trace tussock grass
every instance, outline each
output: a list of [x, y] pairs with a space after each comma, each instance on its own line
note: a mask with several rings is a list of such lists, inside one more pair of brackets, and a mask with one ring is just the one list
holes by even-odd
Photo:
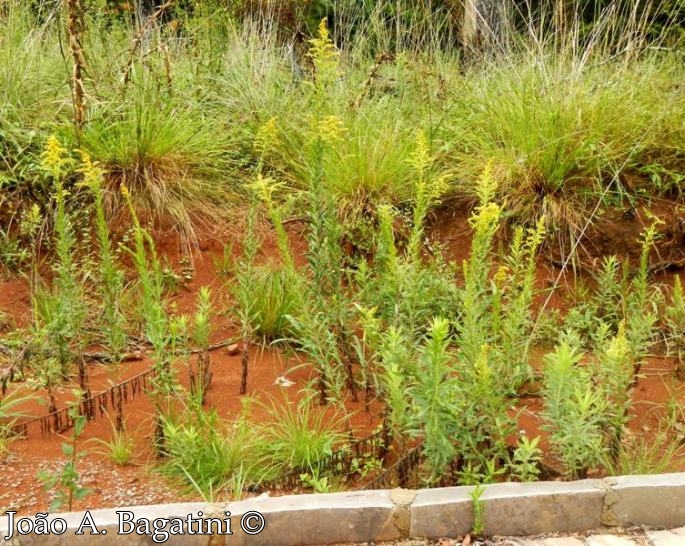
[[[611, 8], [600, 14], [590, 31], [574, 22], [563, 35], [545, 23], [532, 21], [506, 51], [467, 65], [444, 40], [453, 30], [448, 7], [441, 18], [424, 8], [396, 10], [394, 3], [337, 4], [332, 14], [335, 67], [322, 95], [317, 89], [316, 60], [306, 52], [313, 44], [288, 40], [277, 16], [234, 20], [229, 13], [204, 8], [183, 20], [183, 33], [153, 23], [134, 53], [129, 84], [123, 84], [123, 72], [137, 29], [87, 13], [84, 43], [88, 66], [83, 146], [103, 166], [114, 189], [122, 181], [129, 187], [140, 216], [171, 219], [190, 240], [197, 219], [215, 216], [249, 177], [247, 167], [256, 163], [252, 142], [266, 120], [276, 116], [282, 139], [263, 166], [296, 191], [305, 190], [312, 165], [306, 153], [312, 123], [322, 108], [341, 119], [346, 135], [324, 159], [325, 189], [334, 193], [351, 225], [379, 204], [411, 202], [415, 178], [407, 162], [417, 130], [425, 132], [438, 159], [435, 169], [449, 173], [453, 194], [472, 198], [484, 165], [490, 163], [499, 188], [498, 200], [510, 216], [531, 224], [544, 213], [549, 227], [578, 233], [589, 217], [588, 210], [613, 178], [608, 197], [626, 197], [636, 192], [677, 193], [682, 180], [685, 101], [677, 83], [685, 77], [681, 52], [675, 47], [660, 47], [646, 14]], [[20, 2], [13, 2], [0, 22], [4, 34], [0, 71], [5, 106], [0, 111], [0, 150], [6, 179], [16, 180], [26, 168], [21, 152], [34, 146], [28, 128], [57, 126], [62, 133], [70, 133], [69, 66], [58, 53], [59, 16], [39, 28]], [[621, 172], [641, 172], [647, 187], [635, 189], [624, 183]], [[108, 192], [111, 216], [120, 206], [115, 191]], [[376, 66], [381, 52], [393, 53], [392, 60]]]
[[[462, 81], [459, 96], [454, 97], [458, 114], [452, 117], [454, 141], [451, 154], [457, 164], [453, 169], [456, 192], [473, 196], [483, 163], [491, 162], [498, 185], [500, 199], [510, 215], [526, 222], [545, 214], [551, 227], [579, 231], [590, 207], [598, 198], [608, 180], [622, 171], [639, 170], [649, 165], [658, 169], [669, 170], [683, 160], [673, 151], [683, 149], [682, 113], [685, 104], [676, 84], [684, 75], [673, 54], [648, 54], [628, 65], [609, 58], [577, 67], [577, 59], [546, 51], [534, 51], [470, 69]], [[611, 194], [629, 194], [632, 190], [622, 185], [619, 176]], [[661, 193], [666, 187], [647, 187], [649, 193]]]

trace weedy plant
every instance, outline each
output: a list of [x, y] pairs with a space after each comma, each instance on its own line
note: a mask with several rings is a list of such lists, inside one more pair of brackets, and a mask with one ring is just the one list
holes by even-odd
[[453, 461], [458, 452], [455, 444], [462, 419], [460, 413], [460, 380], [453, 374], [454, 362], [448, 351], [449, 340], [449, 322], [444, 319], [434, 319], [424, 345], [419, 351], [418, 362], [415, 372], [416, 382], [408, 388], [409, 399], [413, 401], [414, 410], [409, 419], [408, 427], [411, 435], [423, 437], [423, 450], [426, 456], [430, 472], [429, 483], [434, 483], [444, 472], [448, 464]]
[[52, 178], [54, 186], [55, 211], [54, 216], [55, 248], [56, 257], [53, 267], [53, 276], [52, 287], [43, 292], [40, 306], [35, 307], [36, 312], [41, 312], [35, 319], [39, 329], [45, 334], [44, 339], [56, 352], [63, 380], [69, 377], [73, 361], [80, 358], [81, 345], [83, 340], [82, 329], [85, 319], [85, 305], [79, 280], [80, 276], [76, 262], [76, 250], [77, 242], [71, 221], [66, 208], [66, 200], [69, 194], [63, 184], [63, 179], [67, 174], [71, 164], [71, 159], [56, 137], [49, 137], [43, 157], [43, 166]]
[[197, 361], [197, 369], [189, 368], [189, 379], [191, 396], [197, 399], [201, 405], [205, 404], [207, 393], [211, 385], [212, 375], [210, 368], [211, 361], [210, 360], [209, 347], [211, 328], [212, 311], [210, 298], [211, 294], [209, 288], [203, 287], [199, 290], [196, 314], [194, 316], [194, 323], [193, 340], [199, 350]]
[[82, 184], [89, 189], [93, 197], [95, 212], [95, 229], [98, 243], [100, 280], [98, 284], [103, 305], [103, 314], [102, 318], [105, 341], [109, 351], [109, 358], [115, 364], [119, 362], [127, 342], [126, 329], [126, 318], [122, 309], [121, 297], [124, 287], [124, 278], [123, 271], [118, 267], [116, 255], [112, 247], [111, 236], [105, 213], [102, 194], [104, 190], [102, 182], [105, 173], [98, 165], [94, 163], [86, 153], [81, 152], [81, 165], [78, 170], [83, 176]]
[[114, 421], [108, 413], [107, 417], [111, 426], [110, 440], [106, 440], [101, 438], [91, 438], [89, 441], [101, 446], [92, 451], [105, 457], [118, 466], [130, 465], [135, 454], [135, 441], [133, 437], [127, 429], [126, 421], [122, 419], [119, 423], [119, 415], [114, 419]]
[[571, 478], [584, 478], [589, 470], [601, 463], [604, 450], [604, 436], [603, 427], [607, 410], [605, 398], [594, 388], [591, 371], [579, 363], [584, 354], [564, 340], [552, 352], [545, 356], [544, 382], [542, 391], [544, 406], [541, 414], [545, 422], [543, 428], [548, 431], [552, 450], [562, 463], [564, 475]]
[[206, 410], [200, 406], [189, 409], [179, 417], [164, 416], [162, 420], [165, 443], [164, 452], [166, 461], [162, 468], [163, 472], [189, 485], [206, 499], [211, 500], [226, 491], [232, 490], [234, 494], [255, 485], [270, 476], [269, 465], [262, 452], [260, 439], [244, 414], [232, 423], [221, 422], [215, 410]]
[[518, 444], [513, 454], [509, 467], [509, 473], [512, 479], [523, 482], [536, 481], [541, 472], [539, 463], [541, 462], [543, 453], [539, 446], [540, 436], [528, 440], [524, 433], [519, 440]]
[[659, 314], [658, 307], [661, 294], [649, 283], [649, 256], [657, 236], [657, 226], [662, 221], [655, 219], [643, 232], [641, 236], [641, 251], [639, 267], [630, 287], [631, 288], [626, 297], [625, 304], [626, 335], [634, 364], [634, 375], [636, 380], [643, 358], [647, 355], [655, 333], [655, 328]]
[[231, 289], [232, 294], [236, 302], [236, 314], [240, 322], [240, 328], [242, 341], [241, 346], [241, 375], [240, 394], [246, 394], [247, 388], [249, 365], [249, 350], [253, 335], [253, 328], [255, 312], [254, 307], [259, 294], [253, 290], [252, 280], [254, 276], [254, 263], [259, 245], [255, 232], [255, 207], [253, 203], [249, 208], [245, 239], [243, 243], [243, 253], [235, 268], [235, 281]]
[[272, 465], [282, 473], [293, 471], [300, 471], [316, 478], [323, 478], [321, 464], [326, 457], [332, 454], [334, 448], [339, 447], [347, 440], [346, 427], [346, 417], [332, 410], [318, 407], [314, 402], [314, 394], [310, 391], [296, 401], [291, 401], [286, 397], [283, 402], [272, 399], [262, 407], [266, 410], [266, 419], [256, 428], [263, 442], [263, 450], [269, 457]]
[[666, 308], [665, 318], [667, 331], [667, 341], [669, 349], [674, 351], [678, 360], [678, 365], [676, 371], [677, 377], [681, 380], [685, 380], [685, 299], [683, 292], [682, 283], [679, 276], [675, 276], [674, 285], [672, 291], [670, 304]]
[[620, 322], [618, 331], [615, 336], [605, 341], [597, 353], [592, 366], [595, 386], [605, 399], [605, 411], [604, 416], [606, 433], [608, 437], [606, 441], [613, 458], [617, 460], [620, 455], [622, 438], [629, 419], [629, 410], [632, 403], [629, 390], [635, 380], [633, 354], [625, 332], [624, 324]]
[[[147, 338], [152, 345], [155, 374], [153, 381], [153, 388], [150, 392], [155, 408], [156, 429], [155, 434], [155, 445], [158, 453], [163, 453], [164, 433], [162, 422], [165, 407], [171, 396], [177, 389], [172, 367], [173, 352], [171, 346], [173, 339], [170, 320], [164, 307], [163, 292], [163, 277], [161, 265], [156, 253], [154, 243], [148, 232], [141, 226], [131, 200], [128, 188], [122, 185], [121, 192], [128, 204], [133, 224], [133, 237], [134, 247], [130, 252], [139, 278], [141, 295], [140, 303], [144, 319], [144, 331]], [[150, 254], [148, 259], [148, 247]]]
[[81, 391], [75, 390], [73, 394], [77, 401], [69, 407], [69, 416], [73, 421], [73, 429], [69, 441], [61, 443], [61, 449], [67, 460], [59, 471], [52, 472], [44, 471], [39, 471], [38, 476], [40, 480], [44, 482], [46, 491], [53, 493], [54, 498], [49, 507], [49, 511], [57, 511], [61, 508], [67, 507], [68, 511], [72, 511], [74, 502], [82, 499], [91, 493], [91, 489], [79, 485], [80, 474], [77, 469], [77, 461], [84, 455], [83, 451], [78, 450], [78, 439], [82, 434], [87, 422], [86, 416], [80, 414], [79, 404], [78, 400], [82, 397]]

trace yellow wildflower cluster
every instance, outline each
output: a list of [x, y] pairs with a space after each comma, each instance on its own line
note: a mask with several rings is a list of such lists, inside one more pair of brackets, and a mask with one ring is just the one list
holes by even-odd
[[57, 137], [53, 136], [48, 137], [44, 151], [41, 155], [41, 167], [52, 175], [56, 179], [60, 178], [65, 172], [67, 167], [71, 162], [66, 149], [62, 146]]
[[509, 276], [510, 272], [509, 268], [505, 265], [500, 265], [495, 274], [493, 278], [493, 282], [498, 289], [501, 289], [506, 283]]
[[254, 147], [262, 156], [271, 148], [277, 145], [279, 139], [278, 134], [277, 121], [277, 117], [272, 117], [263, 125], [259, 129], [255, 137], [254, 143]]
[[318, 32], [318, 37], [309, 40], [310, 46], [307, 56], [311, 59], [315, 69], [316, 80], [316, 84], [315, 88], [319, 91], [323, 91], [328, 85], [338, 77], [339, 73], [338, 59], [339, 53], [334, 45], [327, 27], [326, 19], [325, 18], [320, 21]]
[[428, 204], [436, 204], [449, 188], [448, 178], [444, 175], [428, 177], [425, 175], [435, 160], [430, 153], [430, 148], [427, 137], [423, 131], [418, 131], [416, 138], [416, 145], [414, 150], [408, 160], [409, 164], [415, 168], [419, 175], [418, 181], [416, 185], [416, 199], [418, 203], [424, 201]]
[[493, 161], [489, 161], [485, 166], [477, 187], [477, 194], [480, 204], [483, 205], [491, 201], [494, 197], [497, 186], [497, 182], [494, 173]]
[[544, 239], [546, 232], [546, 223], [547, 219], [544, 214], [539, 217], [535, 227], [528, 229], [528, 245], [529, 249], [533, 252], [541, 245]]
[[331, 115], [314, 120], [313, 124], [314, 126], [313, 132], [323, 141], [332, 145], [340, 141], [343, 135], [347, 130], [344, 126], [342, 119], [337, 116]]
[[83, 179], [81, 185], [85, 186], [95, 191], [100, 189], [104, 172], [97, 163], [92, 161], [88, 153], [80, 149], [81, 161], [81, 166], [76, 170], [83, 175]]
[[479, 207], [476, 214], [469, 217], [469, 222], [476, 233], [487, 233], [492, 227], [496, 226], [499, 221], [501, 214], [501, 207], [495, 203], [489, 202], [483, 206]]
[[408, 161], [417, 171], [421, 173], [428, 169], [433, 162], [433, 158], [430, 154], [430, 149], [427, 138], [424, 132], [420, 130], [417, 132], [416, 139], [416, 145], [414, 150], [410, 156]]
[[254, 181], [248, 184], [248, 188], [264, 203], [268, 206], [273, 202], [273, 194], [279, 189], [282, 184], [278, 183], [271, 177], [266, 177], [259, 173], [256, 177]]

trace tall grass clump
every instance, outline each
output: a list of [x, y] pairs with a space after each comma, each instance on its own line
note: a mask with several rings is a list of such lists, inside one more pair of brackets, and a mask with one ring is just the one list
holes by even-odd
[[189, 411], [177, 418], [166, 416], [162, 422], [165, 441], [164, 454], [166, 459], [161, 472], [173, 477], [201, 495], [207, 500], [212, 501], [226, 493], [241, 492], [251, 486], [257, 485], [270, 474], [268, 461], [258, 448], [260, 442], [253, 428], [243, 415], [231, 423], [221, 422], [215, 410], [198, 409]]
[[196, 224], [208, 216], [221, 217], [219, 205], [224, 204], [232, 194], [222, 175], [226, 172], [226, 130], [218, 125], [216, 119], [208, 119], [190, 101], [186, 105], [174, 104], [148, 88], [150, 83], [142, 83], [139, 93], [120, 106], [114, 104], [94, 114], [82, 136], [82, 146], [93, 159], [99, 162], [105, 172], [104, 187], [108, 191], [105, 203], [109, 218], [118, 218], [126, 208], [126, 203], [117, 198], [117, 188], [122, 184], [130, 188], [132, 203], [138, 215], [158, 223], [169, 222], [190, 241], [194, 240]]
[[[451, 95], [453, 103], [446, 133], [452, 140], [449, 154], [457, 164], [454, 169], [457, 192], [475, 197], [481, 165], [490, 161], [500, 190], [498, 200], [513, 218], [529, 223], [544, 215], [548, 234], [561, 236], [565, 246], [577, 238], [598, 199], [620, 198], [637, 190], [622, 184], [622, 174], [652, 167], [665, 175], [682, 163], [683, 132], [678, 120], [684, 104], [676, 82], [683, 78], [682, 63], [678, 63], [675, 52], [645, 47], [644, 28], [635, 28], [634, 34], [621, 34], [635, 39], [622, 50], [611, 50], [608, 33], [616, 31], [617, 16], [608, 12], [602, 15], [592, 37], [581, 39], [576, 29], [563, 36], [564, 44], [544, 35], [523, 38], [512, 50], [467, 68], [457, 94]], [[658, 193], [668, 189], [655, 187], [647, 181], [644, 189]]]

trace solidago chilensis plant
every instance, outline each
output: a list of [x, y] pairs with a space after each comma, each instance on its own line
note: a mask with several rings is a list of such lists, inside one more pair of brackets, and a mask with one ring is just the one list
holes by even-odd
[[314, 82], [310, 83], [315, 101], [319, 107], [325, 107], [325, 103], [328, 92], [331, 86], [340, 75], [339, 58], [339, 53], [332, 41], [325, 17], [321, 21], [318, 27], [318, 36], [308, 41], [310, 45], [307, 55], [311, 60], [314, 67]]
[[594, 381], [597, 389], [603, 396], [605, 400], [606, 411], [604, 415], [609, 451], [614, 462], [618, 462], [624, 430], [629, 418], [628, 412], [631, 405], [629, 390], [633, 382], [634, 365], [632, 351], [626, 335], [625, 323], [621, 321], [616, 335], [606, 341], [600, 346], [594, 362]]
[[54, 225], [56, 260], [53, 266], [53, 290], [47, 295], [43, 308], [46, 322], [44, 326], [47, 343], [55, 344], [62, 377], [66, 378], [69, 374], [69, 368], [75, 356], [71, 350], [76, 343], [77, 358], [81, 356], [82, 328], [86, 317], [82, 292], [75, 256], [77, 242], [71, 220], [66, 208], [66, 203], [69, 193], [62, 183], [74, 163], [55, 136], [48, 139], [42, 158], [42, 167], [51, 176], [53, 183], [53, 194], [55, 202]]
[[448, 188], [445, 176], [431, 176], [431, 169], [434, 159], [431, 155], [428, 141], [424, 132], [420, 130], [417, 134], [415, 150], [408, 161], [416, 171], [417, 179], [415, 186], [413, 217], [413, 225], [409, 239], [407, 254], [409, 261], [416, 261], [420, 260], [420, 254], [425, 218], [430, 208], [437, 204]]
[[649, 279], [649, 266], [648, 262], [649, 254], [653, 247], [657, 236], [657, 226], [664, 221], [655, 218], [642, 234], [641, 239], [642, 248], [639, 267], [626, 299], [625, 308], [626, 334], [634, 362], [634, 373], [636, 377], [639, 372], [642, 359], [647, 355], [658, 317], [655, 300], [659, 294], [651, 290]]
[[461, 322], [458, 326], [459, 344], [463, 352], [466, 362], [475, 363], [480, 352], [482, 343], [492, 343], [492, 338], [488, 312], [491, 306], [491, 298], [487, 291], [490, 266], [490, 253], [494, 236], [499, 224], [502, 213], [500, 206], [490, 201], [494, 193], [494, 182], [489, 164], [483, 173], [479, 189], [480, 203], [469, 220], [473, 233], [470, 258], [463, 263], [464, 277], [464, 287], [462, 295], [462, 304], [463, 310]]
[[163, 288], [164, 284], [161, 264], [157, 256], [153, 240], [147, 231], [143, 229], [136, 214], [128, 187], [122, 184], [121, 192], [128, 206], [134, 226], [134, 247], [131, 253], [140, 281], [141, 291], [141, 304], [144, 321], [145, 334], [153, 347], [153, 358], [155, 373], [151, 395], [155, 408], [156, 428], [154, 442], [157, 452], [162, 454], [164, 449], [163, 410], [164, 404], [177, 389], [173, 374], [171, 349], [172, 339], [170, 321], [163, 303]]
[[415, 384], [408, 389], [409, 398], [415, 408], [410, 418], [410, 431], [414, 436], [421, 435], [423, 439], [423, 450], [426, 456], [430, 474], [428, 481], [433, 484], [443, 473], [448, 464], [453, 460], [457, 452], [455, 445], [459, 424], [463, 418], [460, 413], [459, 380], [453, 373], [453, 361], [449, 351], [450, 338], [449, 333], [449, 322], [442, 318], [436, 318], [432, 322], [428, 333], [419, 351]]
[[100, 167], [92, 161], [89, 155], [81, 151], [81, 166], [76, 170], [84, 176], [81, 184], [87, 188], [93, 196], [95, 208], [95, 226], [99, 250], [100, 280], [98, 284], [103, 304], [103, 327], [110, 360], [115, 363], [119, 362], [126, 344], [126, 319], [121, 308], [121, 296], [124, 286], [124, 273], [118, 268], [115, 254], [112, 248], [110, 233], [105, 214], [102, 195], [103, 191], [102, 182], [104, 173]]
[[312, 120], [309, 138], [305, 151], [310, 171], [306, 193], [308, 225], [307, 240], [308, 245], [307, 254], [308, 268], [311, 274], [311, 282], [302, 291], [305, 296], [300, 317], [293, 317], [293, 324], [304, 352], [312, 358], [319, 374], [318, 386], [320, 401], [324, 403], [341, 401], [348, 388], [354, 401], [357, 396], [356, 379], [353, 374], [351, 359], [355, 351], [350, 330], [351, 308], [343, 291], [345, 270], [342, 243], [342, 227], [338, 218], [338, 205], [335, 197], [328, 187], [324, 166], [326, 156], [342, 137], [345, 128], [340, 117], [323, 115]]
[[563, 473], [570, 478], [584, 478], [591, 468], [600, 464], [604, 451], [604, 431], [605, 417], [607, 409], [605, 395], [594, 386], [591, 370], [579, 364], [583, 355], [576, 347], [565, 341], [557, 346], [553, 352], [545, 356], [544, 382], [542, 392], [544, 406], [541, 415], [544, 421], [542, 428], [548, 431], [551, 448], [563, 466]]
[[503, 293], [503, 300], [500, 304], [502, 309], [502, 319], [498, 329], [492, 328], [500, 349], [502, 362], [508, 363], [508, 369], [502, 370], [501, 378], [515, 390], [524, 381], [533, 375], [528, 362], [528, 346], [531, 338], [530, 333], [533, 325], [532, 310], [537, 252], [544, 239], [546, 218], [542, 215], [535, 226], [526, 231], [521, 227], [517, 228], [506, 259], [506, 274], [499, 280], [499, 288]]
[[247, 187], [264, 206], [276, 232], [278, 248], [283, 264], [289, 275], [296, 276], [296, 270], [293, 257], [289, 246], [288, 237], [284, 225], [280, 207], [274, 197], [284, 188], [284, 184], [276, 181], [272, 177], [263, 175], [264, 160], [267, 155], [277, 144], [279, 140], [278, 134], [277, 121], [275, 117], [267, 121], [258, 131], [255, 137], [254, 146], [259, 155], [254, 179]]

